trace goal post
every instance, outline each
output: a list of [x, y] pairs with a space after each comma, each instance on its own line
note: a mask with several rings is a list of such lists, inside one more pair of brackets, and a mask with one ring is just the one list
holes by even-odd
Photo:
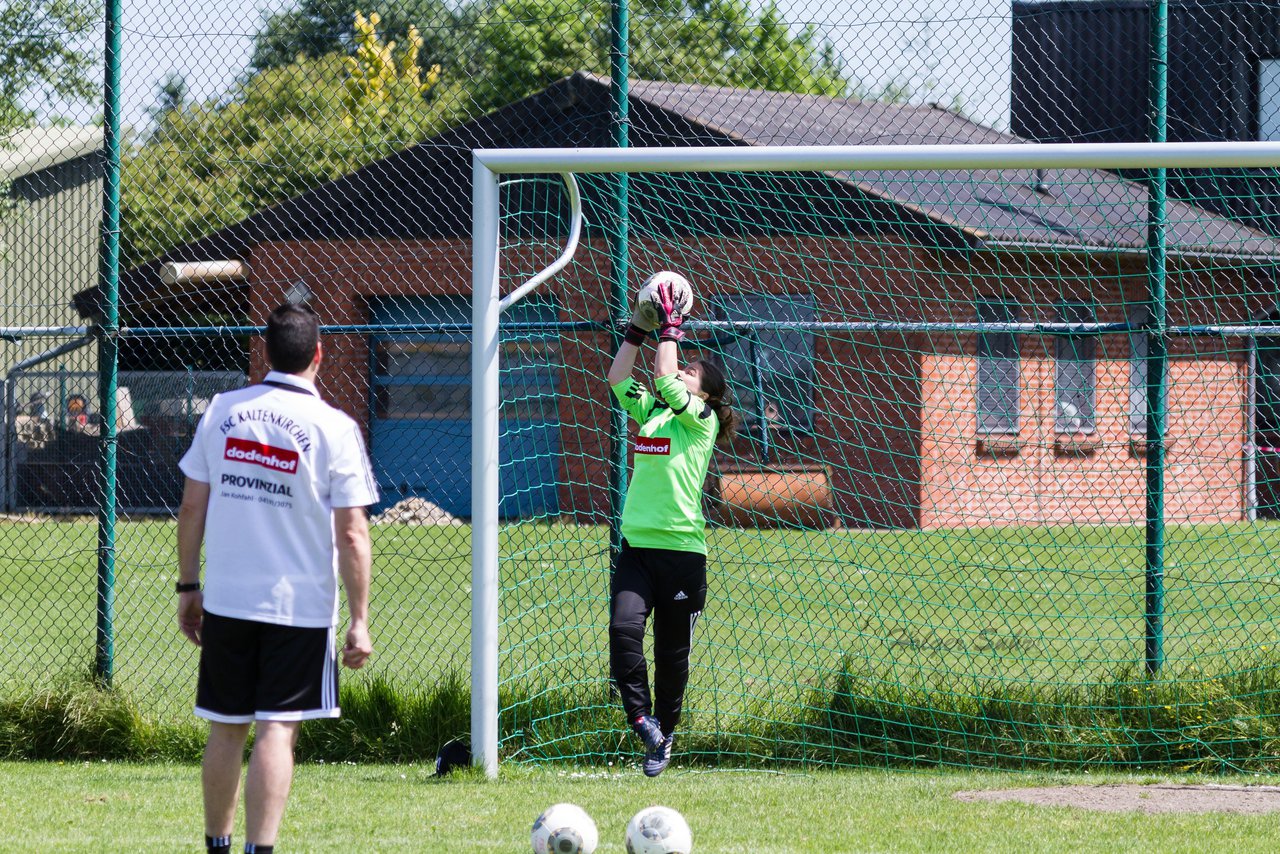
[[[811, 232], [810, 220], [825, 227], [842, 218], [853, 233], [872, 234], [887, 221], [867, 222], [868, 210], [880, 216], [894, 204], [874, 181], [859, 188], [856, 195], [844, 192], [816, 200], [804, 197], [804, 188], [818, 178], [838, 180], [851, 175], [902, 175], [908, 185], [917, 176], [956, 175], [955, 181], [938, 180], [933, 190], [968, 181], [964, 174], [987, 176], [981, 181], [999, 183], [998, 174], [1014, 170], [1157, 170], [1169, 169], [1232, 170], [1280, 168], [1280, 142], [1207, 143], [919, 145], [875, 145], [871, 146], [595, 149], [497, 149], [473, 151], [473, 202], [472, 479], [472, 745], [474, 761], [490, 775], [497, 773], [499, 748], [500, 624], [499, 526], [500, 479], [499, 474], [502, 396], [499, 331], [502, 313], [561, 271], [571, 271], [581, 262], [573, 257], [584, 218], [573, 176], [649, 173], [655, 175], [750, 173], [773, 173], [808, 176], [782, 188], [778, 199], [760, 199], [755, 209], [772, 222], [789, 221], [801, 207], [811, 219], [796, 228], [807, 246], [827, 240], [838, 242], [845, 238]], [[1167, 342], [1177, 339], [1190, 340], [1243, 338], [1253, 350], [1256, 339], [1274, 332], [1274, 328], [1242, 314], [1185, 312], [1171, 323], [1162, 295], [1145, 301], [1142, 316], [1130, 312], [1124, 319], [1100, 319], [1086, 308], [1087, 299], [1067, 299], [1062, 288], [1053, 308], [1060, 316], [1023, 318], [996, 294], [974, 293], [973, 300], [982, 303], [966, 317], [957, 308], [949, 318], [912, 317], [900, 308], [904, 293], [863, 295], [856, 309], [843, 310], [848, 299], [838, 294], [828, 294], [831, 303], [843, 307], [832, 320], [793, 314], [772, 318], [735, 319], [727, 316], [696, 316], [691, 329], [709, 340], [757, 339], [768, 331], [783, 341], [787, 332], [811, 334], [831, 353], [859, 352], [837, 347], [822, 336], [846, 336], [851, 343], [859, 335], [950, 335], [934, 375], [927, 376], [919, 365], [903, 369], [892, 359], [858, 369], [886, 375], [884, 390], [912, 383], [912, 407], [928, 406], [926, 385], [944, 396], [936, 406], [945, 411], [948, 382], [976, 383], [979, 412], [977, 422], [975, 445], [985, 477], [1000, 477], [1001, 461], [1023, 452], [1018, 428], [1005, 429], [999, 419], [1020, 415], [1018, 394], [1025, 393], [1026, 381], [1002, 375], [1017, 359], [1017, 335], [1051, 343], [1039, 345], [1056, 355], [1044, 363], [1057, 373], [1047, 380], [1057, 398], [1047, 422], [1055, 458], [1067, 461], [1099, 456], [1098, 430], [1092, 421], [1072, 412], [1071, 392], [1083, 395], [1076, 402], [1093, 406], [1094, 385], [1085, 386], [1081, 366], [1094, 357], [1094, 341], [1123, 340], [1133, 350], [1129, 362], [1129, 409], [1124, 429], [1125, 449], [1145, 472], [1144, 519], [1134, 518], [1130, 510], [1115, 510], [1117, 499], [1098, 513], [1073, 516], [1071, 511], [1048, 513], [1037, 523], [1045, 526], [1119, 524], [1141, 527], [1146, 591], [1135, 647], [1144, 650], [1147, 673], [1154, 675], [1161, 663], [1164, 491]], [[979, 221], [958, 227], [973, 243], [996, 254], [1009, 249], [998, 233], [1006, 216], [1021, 216], [1036, 224], [1019, 251], [1034, 251], [1050, 257], [1071, 255], [1059, 265], [1086, 275], [1113, 275], [1089, 272], [1093, 257], [1126, 258], [1167, 251], [1163, 210], [1144, 208], [1145, 222], [1136, 222], [1134, 210], [1160, 193], [1145, 194], [1126, 183], [1124, 199], [1109, 204], [1126, 209], [1120, 213], [1103, 210], [1103, 202], [1071, 188], [1053, 199], [1037, 188], [1018, 187], [1017, 194], [974, 194], [984, 207], [982, 215], [994, 217], [990, 228]], [[783, 469], [807, 472], [806, 477], [834, 480], [825, 487], [843, 507], [823, 510], [827, 518], [836, 518], [827, 531], [805, 540], [804, 533], [823, 529], [802, 513], [798, 519], [782, 521], [775, 527], [802, 534], [750, 534], [757, 539], [752, 547], [784, 562], [804, 548], [807, 561], [817, 553], [846, 555], [850, 535], [845, 532], [858, 526], [857, 489], [900, 463], [910, 469], [918, 505], [932, 501], [962, 505], [990, 486], [977, 477], [968, 482], [969, 495], [953, 484], [949, 495], [942, 487], [934, 498], [924, 498], [922, 447], [932, 440], [918, 436], [911, 452], [861, 445], [856, 448], [862, 459], [852, 460], [854, 447], [844, 449], [841, 460], [825, 459], [822, 442], [810, 442], [794, 454], [801, 463], [788, 468], [778, 463], [763, 466], [767, 475]], [[564, 175], [573, 210], [564, 250], [554, 263], [504, 294], [503, 283], [511, 277], [503, 270], [503, 212], [500, 208], [500, 180], [529, 175]], [[1280, 246], [1260, 231], [1255, 239], [1245, 227], [1234, 228], [1223, 215], [1206, 215], [1192, 245], [1176, 245], [1173, 251], [1188, 258], [1204, 257], [1211, 269], [1240, 264], [1241, 295], [1241, 305], [1265, 296], [1255, 285], [1276, 271]], [[1021, 522], [1011, 501], [1008, 514], [975, 523], [964, 506], [934, 507], [927, 523], [920, 505], [911, 509], [915, 516], [906, 523], [892, 506], [885, 516], [865, 523], [867, 529], [904, 530], [971, 530], [978, 527], [1012, 525]], [[913, 234], [941, 224], [953, 226], [979, 204], [968, 197], [961, 200], [940, 200], [932, 211], [902, 202], [895, 227], [914, 229]], [[649, 255], [676, 268], [695, 251], [713, 269], [718, 235], [692, 233], [686, 225], [655, 224], [654, 235], [668, 236], [670, 230], [680, 230], [697, 249], [679, 249], [674, 240], [664, 245], [671, 251], [664, 257], [660, 248]], [[756, 411], [749, 413], [760, 436], [753, 435], [755, 452], [769, 462], [769, 420], [783, 416], [770, 415], [759, 373], [764, 345], [754, 351], [754, 390], [743, 389]], [[811, 270], [821, 270], [824, 259], [794, 258], [787, 254], [791, 250], [770, 245], [759, 251], [775, 254], [780, 273], [802, 284]], [[919, 642], [914, 621], [905, 618], [897, 628], [883, 628], [883, 645], [930, 649], [930, 642]], [[994, 261], [968, 262], [976, 266], [943, 271], [953, 280], [971, 279], [964, 286], [980, 292], [978, 268], [1005, 263], [998, 258]], [[920, 270], [895, 268], [890, 260], [876, 273], [894, 281], [920, 278]], [[956, 361], [967, 352], [969, 363], [975, 359], [962, 341], [976, 340], [977, 352], [987, 360], [976, 375]], [[1028, 268], [1025, 276], [1048, 293], [1056, 287], [1042, 268]], [[838, 360], [820, 365], [811, 381], [816, 387], [840, 370]], [[865, 404], [871, 398], [834, 380], [833, 390]], [[1052, 200], [1056, 211], [1073, 210], [1069, 229], [1053, 221], [1048, 203]], [[1040, 554], [1042, 542], [1019, 541], [1006, 549]], [[593, 325], [607, 331], [608, 321], [587, 316], [572, 319], [581, 327]], [[750, 527], [754, 523], [726, 515], [717, 525]], [[1052, 614], [1069, 632], [1075, 617], [1060, 610]], [[1252, 454], [1253, 435], [1233, 438], [1246, 454]], [[955, 657], [949, 641], [936, 642], [939, 658]], [[1108, 537], [1088, 534], [1080, 552], [1084, 553]], [[874, 402], [905, 410], [907, 403], [885, 400], [877, 388]], [[1095, 489], [1105, 491], [1106, 469], [1090, 481]], [[981, 619], [985, 605], [975, 603], [965, 619]], [[918, 412], [890, 416], [904, 423], [921, 420]], [[1134, 245], [1133, 233], [1146, 229], [1146, 248]], [[745, 549], [734, 557], [738, 565], [751, 562], [753, 553]], [[598, 624], [607, 623], [607, 608], [601, 606], [593, 617]], [[987, 628], [964, 628], [968, 636], [986, 637]], [[760, 494], [764, 477], [742, 488]], [[654, 208], [660, 210], [668, 196], [655, 192]], [[1162, 281], [1148, 288], [1148, 294], [1164, 294]], [[981, 597], [996, 597], [994, 589], [980, 586]], [[798, 676], [796, 689], [817, 687]], [[872, 304], [887, 307], [882, 316], [865, 307]], [[953, 421], [962, 416], [942, 411], [938, 418]], [[964, 379], [944, 378], [946, 370], [959, 371]], [[1025, 488], [1009, 474], [1011, 491]], [[812, 680], [824, 679], [831, 674], [813, 670]], [[1055, 243], [1067, 231], [1075, 231], [1077, 236]], [[891, 548], [912, 549], [920, 545], [898, 543]], [[771, 636], [766, 645], [783, 644], [785, 640]], [[1139, 397], [1145, 398], [1136, 412], [1130, 404]], [[884, 665], [897, 671], [902, 662], [892, 661]], [[965, 679], [981, 677], [976, 671], [963, 673]], [[1241, 470], [1253, 477], [1251, 461]], [[849, 471], [842, 475], [832, 471], [838, 465]], [[884, 568], [880, 558], [868, 562]], [[1069, 653], [1060, 663], [1070, 667]], [[936, 247], [923, 246], [922, 252], [936, 251]], [[1148, 275], [1163, 275], [1163, 270], [1148, 271]], [[1254, 379], [1251, 371], [1247, 380], [1252, 390]], [[512, 619], [513, 625], [523, 625], [522, 619]], [[1247, 403], [1252, 413], [1252, 391]], [[875, 548], [856, 543], [855, 548]], [[643, 238], [643, 229], [632, 231]], [[573, 493], [562, 483], [562, 492]], [[1114, 510], [1114, 521], [1105, 514]], [[775, 349], [786, 349], [775, 341]]]

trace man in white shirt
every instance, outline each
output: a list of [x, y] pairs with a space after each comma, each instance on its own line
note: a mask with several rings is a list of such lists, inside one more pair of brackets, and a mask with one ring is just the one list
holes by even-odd
[[[367, 613], [371, 552], [365, 508], [379, 499], [358, 424], [320, 399], [314, 382], [323, 356], [316, 313], [304, 306], [284, 305], [271, 312], [265, 336], [271, 368], [263, 383], [215, 396], [200, 421], [191, 447], [179, 463], [187, 479], [178, 521], [178, 619], [181, 632], [201, 649], [195, 714], [211, 722], [202, 773], [207, 850], [227, 854], [237, 805], [243, 751], [251, 724], [258, 728], [245, 782], [246, 852], [272, 852], [292, 781], [294, 749], [301, 720], [340, 716], [334, 631], [338, 615], [337, 578], [343, 581], [350, 617], [341, 657], [345, 667], [360, 669], [372, 653]], [[205, 548], [205, 587], [199, 584], [201, 543]]]

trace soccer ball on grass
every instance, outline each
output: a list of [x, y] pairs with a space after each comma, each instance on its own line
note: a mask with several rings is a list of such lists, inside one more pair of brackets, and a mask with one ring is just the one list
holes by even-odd
[[691, 831], [682, 815], [674, 809], [663, 806], [653, 806], [640, 811], [627, 824], [625, 841], [628, 854], [690, 854], [692, 847]]
[[658, 296], [658, 286], [664, 283], [670, 283], [677, 306], [682, 314], [686, 316], [692, 311], [694, 302], [693, 290], [688, 280], [680, 274], [670, 271], [659, 271], [648, 278], [639, 290], [636, 300], [636, 310], [640, 320], [651, 328], [657, 328], [659, 324], [658, 312], [654, 302]]
[[534, 822], [531, 833], [533, 854], [593, 854], [598, 846], [598, 831], [594, 822], [582, 808], [570, 803], [560, 803], [547, 808]]

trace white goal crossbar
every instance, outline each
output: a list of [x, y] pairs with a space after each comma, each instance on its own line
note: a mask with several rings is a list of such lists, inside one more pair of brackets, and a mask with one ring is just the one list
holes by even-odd
[[[963, 170], [1044, 168], [1120, 169], [1280, 167], [1280, 142], [1198, 142], [1194, 143], [1035, 144], [860, 146], [783, 146], [688, 148], [493, 149], [473, 151], [472, 511], [472, 634], [471, 741], [473, 760], [490, 776], [497, 775], [499, 738], [498, 544], [499, 468], [499, 314], [570, 263], [581, 229], [581, 207], [572, 173], [777, 171], [838, 172], [881, 170]], [[504, 298], [500, 293], [499, 224], [499, 180], [501, 175], [558, 174], [565, 178], [571, 206], [570, 234], [564, 250], [554, 263]]]

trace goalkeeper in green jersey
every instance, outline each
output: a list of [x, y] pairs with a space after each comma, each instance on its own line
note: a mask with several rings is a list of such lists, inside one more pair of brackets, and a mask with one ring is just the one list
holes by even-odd
[[[653, 329], [637, 311], [606, 377], [621, 405], [639, 425], [632, 472], [621, 521], [622, 548], [611, 578], [610, 659], [612, 676], [620, 692], [626, 714], [645, 745], [644, 774], [658, 776], [669, 764], [687, 682], [693, 629], [706, 599], [706, 541], [701, 495], [715, 443], [731, 438], [736, 417], [728, 402], [724, 372], [704, 359], [680, 367], [677, 359], [683, 319], [669, 284], [661, 285], [654, 301], [660, 335], [653, 367], [655, 395], [631, 375], [644, 340]], [[652, 612], [654, 633], [654, 684], [652, 702], [643, 647], [646, 622]]]

